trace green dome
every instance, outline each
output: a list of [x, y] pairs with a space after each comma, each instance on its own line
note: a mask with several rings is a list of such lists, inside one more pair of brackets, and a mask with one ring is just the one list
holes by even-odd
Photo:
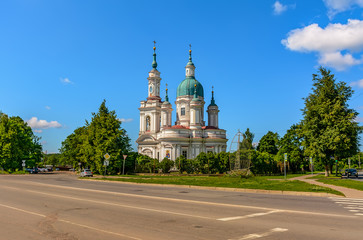
[[193, 96], [194, 94], [195, 88], [194, 86], [196, 83], [197, 87], [197, 96], [205, 97], [204, 96], [204, 92], [203, 87], [200, 82], [199, 82], [193, 77], [188, 77], [180, 83], [177, 89], [177, 97], [186, 95], [190, 95]]

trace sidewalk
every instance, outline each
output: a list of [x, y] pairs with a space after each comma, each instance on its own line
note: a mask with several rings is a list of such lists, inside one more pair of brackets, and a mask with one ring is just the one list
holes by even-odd
[[338, 191], [342, 193], [348, 198], [354, 198], [363, 199], [363, 191], [358, 190], [344, 187], [327, 184], [320, 182], [319, 182], [315, 179], [307, 179], [307, 178], [318, 175], [319, 174], [315, 174], [313, 175], [306, 175], [292, 178], [289, 180], [297, 180], [302, 181], [308, 183], [317, 185], [330, 188]]

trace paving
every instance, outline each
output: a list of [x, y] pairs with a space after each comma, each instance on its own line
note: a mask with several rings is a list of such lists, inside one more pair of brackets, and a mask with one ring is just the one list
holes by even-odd
[[306, 175], [293, 178], [289, 179], [292, 180], [297, 180], [304, 181], [304, 182], [317, 185], [330, 188], [338, 191], [344, 194], [346, 196], [344, 197], [350, 198], [363, 199], [363, 191], [358, 190], [344, 187], [327, 184], [320, 182], [319, 182], [315, 179], [307, 179], [311, 177], [319, 174], [315, 174], [313, 175]]

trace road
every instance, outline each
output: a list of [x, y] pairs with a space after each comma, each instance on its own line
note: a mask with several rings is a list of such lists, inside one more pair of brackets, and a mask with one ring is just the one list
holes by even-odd
[[40, 174], [36, 175], [0, 175], [0, 240], [44, 239], [70, 240], [83, 239], [106, 240], [121, 239], [228, 239], [233, 240], [266, 239], [309, 239], [360, 239], [363, 232], [363, 200], [340, 198], [309, 197], [244, 193], [193, 189], [173, 187], [124, 184], [112, 182], [86, 181], [79, 180], [76, 176], [68, 174]]

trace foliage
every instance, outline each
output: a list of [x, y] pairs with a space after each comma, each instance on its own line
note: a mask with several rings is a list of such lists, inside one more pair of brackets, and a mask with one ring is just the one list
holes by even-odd
[[27, 167], [33, 167], [37, 165], [41, 160], [42, 151], [42, 147], [39, 142], [40, 138], [35, 136], [31, 128], [18, 116], [14, 117], [9, 117], [5, 114], [0, 112], [0, 168], [10, 171], [14, 171], [18, 169], [22, 169], [22, 160], [26, 160]]
[[153, 173], [158, 172], [159, 165], [159, 161], [156, 159], [150, 158], [149, 156], [145, 155], [138, 155], [136, 159], [137, 162], [136, 167], [136, 172], [143, 173]]
[[174, 161], [170, 160], [170, 159], [165, 157], [159, 164], [159, 166], [161, 169], [163, 173], [168, 173], [170, 169], [174, 166]]
[[123, 155], [128, 153], [131, 149], [130, 140], [125, 130], [121, 126], [121, 122], [117, 117], [115, 111], [109, 111], [104, 100], [100, 106], [98, 113], [92, 113], [92, 120], [89, 124], [87, 120], [85, 126], [78, 128], [62, 142], [62, 146], [60, 150], [61, 154], [61, 162], [69, 164], [76, 168], [80, 162], [80, 168], [89, 168], [96, 173], [102, 173], [104, 170], [103, 162], [105, 161], [104, 156], [107, 152], [110, 155], [109, 164], [106, 171], [114, 175], [120, 168], [120, 166], [123, 161]]
[[241, 143], [241, 149], [245, 150], [249, 150], [253, 149], [253, 145], [251, 144], [253, 144], [254, 134], [251, 132], [250, 131], [248, 127], [245, 132], [245, 133], [241, 134], [243, 135], [243, 139]]
[[[304, 169], [304, 167], [307, 167], [308, 162], [304, 160], [304, 156], [302, 146], [301, 144], [302, 140], [301, 136], [299, 133], [300, 129], [300, 125], [292, 125], [285, 135], [280, 139], [279, 144], [280, 148], [276, 156], [277, 160], [280, 164], [281, 169], [283, 167], [284, 155], [286, 152], [288, 156], [287, 165], [288, 169], [294, 173]], [[283, 169], [280, 170], [283, 171]]]
[[359, 135], [361, 129], [355, 120], [358, 114], [354, 109], [349, 108], [348, 102], [354, 91], [344, 82], [340, 82], [336, 83], [334, 76], [330, 71], [320, 67], [318, 74], [313, 74], [313, 91], [305, 100], [305, 106], [303, 110], [302, 130], [303, 140], [303, 145], [305, 148], [305, 154], [315, 158], [325, 166], [326, 174], [328, 176], [328, 171], [334, 163], [334, 158], [339, 159], [353, 155], [357, 153], [359, 144]]
[[268, 133], [262, 137], [257, 147], [257, 150], [260, 152], [264, 152], [275, 155], [276, 153], [277, 155], [278, 149], [279, 135], [270, 131], [268, 131]]

